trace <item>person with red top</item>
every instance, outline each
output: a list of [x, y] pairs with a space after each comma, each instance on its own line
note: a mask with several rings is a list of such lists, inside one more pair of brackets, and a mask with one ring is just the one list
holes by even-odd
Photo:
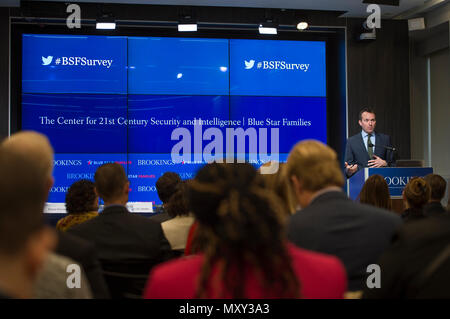
[[347, 288], [346, 274], [343, 264], [335, 257], [298, 248], [286, 241], [283, 224], [276, 211], [282, 207], [277, 196], [265, 188], [263, 179], [250, 164], [222, 164], [215, 163], [204, 166], [188, 184], [188, 197], [190, 209], [198, 222], [198, 229], [201, 236], [195, 236], [194, 241], [201, 240], [203, 244], [199, 254], [178, 259], [159, 265], [151, 271], [144, 293], [144, 298], [151, 299], [234, 298], [342, 298]]

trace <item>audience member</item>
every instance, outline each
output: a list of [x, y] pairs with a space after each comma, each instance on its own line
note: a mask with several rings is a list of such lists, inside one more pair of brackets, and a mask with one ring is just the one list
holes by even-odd
[[[67, 285], [63, 282], [57, 280], [67, 275], [67, 272], [60, 267], [61, 263], [59, 261], [65, 256], [75, 260], [81, 266], [82, 272], [85, 272], [95, 298], [108, 298], [109, 294], [101, 271], [94, 247], [88, 243], [64, 233], [58, 232], [58, 244], [54, 255], [53, 253], [45, 263], [45, 267], [39, 275], [39, 278], [46, 278], [45, 280], [41, 280], [34, 286], [34, 292], [45, 291], [48, 298], [56, 298], [67, 294]], [[53, 184], [52, 170], [53, 168], [53, 151], [46, 137], [38, 133], [30, 132], [22, 132], [13, 135], [10, 140], [6, 141], [3, 148], [20, 152], [21, 156], [28, 157], [37, 165], [39, 171], [44, 172], [41, 183], [46, 185], [46, 191], [42, 194], [44, 203]], [[64, 272], [60, 276], [46, 275], [57, 270]], [[68, 295], [78, 296], [70, 293]]]
[[391, 202], [388, 184], [381, 175], [376, 174], [369, 177], [364, 184], [359, 196], [360, 203], [371, 205], [377, 207], [388, 210], [391, 210]]
[[94, 183], [88, 180], [79, 180], [70, 186], [66, 194], [66, 210], [68, 215], [58, 221], [56, 227], [58, 230], [65, 231], [70, 228], [98, 216], [98, 197], [95, 192], [95, 187]]
[[94, 176], [96, 189], [98, 194], [104, 201], [104, 209], [97, 217], [69, 229], [70, 233], [85, 239], [90, 242], [93, 242], [96, 246], [101, 262], [130, 260], [146, 262], [150, 264], [155, 264], [168, 259], [171, 255], [170, 250], [170, 246], [162, 231], [160, 224], [142, 216], [130, 213], [125, 206], [128, 201], [129, 187], [129, 182], [122, 166], [116, 163], [109, 163], [103, 165], [98, 168]]
[[56, 253], [62, 256], [65, 256], [76, 261], [81, 266], [85, 273], [90, 286], [92, 293], [94, 299], [106, 299], [110, 298], [110, 294], [102, 272], [101, 265], [94, 244], [66, 232], [58, 231], [58, 244], [55, 250]]
[[431, 194], [430, 199], [428, 203], [424, 205], [424, 216], [439, 216], [447, 212], [446, 209], [442, 206], [441, 202], [445, 195], [446, 183], [445, 179], [439, 175], [435, 174], [427, 174], [424, 178], [427, 183], [431, 189]]
[[292, 298], [296, 297], [311, 298], [341, 298], [346, 289], [345, 271], [341, 263], [334, 257], [308, 251], [286, 243], [282, 222], [277, 211], [281, 207], [278, 198], [265, 188], [261, 175], [249, 164], [221, 164], [213, 163], [203, 167], [188, 185], [189, 203], [191, 210], [207, 235], [204, 253], [176, 260], [156, 267], [152, 272], [145, 291], [145, 298]]
[[404, 221], [408, 221], [425, 218], [423, 210], [424, 205], [429, 201], [431, 193], [430, 187], [423, 178], [416, 177], [409, 180], [403, 191], [403, 199], [405, 210], [401, 216]]
[[175, 193], [171, 196], [169, 201], [165, 206], [167, 212], [171, 219], [162, 223], [161, 224], [163, 231], [171, 246], [172, 250], [179, 252], [178, 255], [182, 255], [186, 246], [187, 239], [190, 228], [194, 222], [194, 218], [189, 211], [187, 200], [187, 187], [186, 182], [180, 182], [177, 186]]
[[162, 208], [163, 209], [159, 208], [157, 214], [149, 218], [153, 220], [161, 223], [168, 220], [172, 218], [165, 210], [165, 206], [168, 202], [172, 195], [175, 193], [177, 185], [181, 182], [181, 178], [177, 173], [171, 172], [166, 172], [158, 179], [155, 185], [159, 197], [162, 202]]
[[[71, 273], [67, 272], [67, 270], [71, 270], [70, 266], [76, 264], [76, 262], [66, 257], [51, 253], [46, 260], [43, 268], [39, 274], [34, 289], [33, 298], [38, 299], [91, 299], [92, 297], [91, 289], [82, 268], [80, 268], [80, 279], [73, 278], [72, 282], [69, 277]], [[68, 280], [73, 284], [79, 285], [70, 288], [67, 284]]]
[[381, 269], [380, 284], [379, 288], [365, 289], [363, 298], [376, 299], [386, 299], [390, 298], [403, 299], [422, 299], [426, 298], [445, 299], [450, 298], [450, 275], [449, 271], [450, 265], [450, 216], [445, 215], [435, 218], [428, 218], [418, 221], [413, 221], [405, 224], [398, 233], [394, 242], [383, 254], [378, 263]]
[[[285, 219], [296, 211], [296, 205], [295, 200], [292, 188], [286, 175], [286, 163], [279, 163], [279, 168], [275, 174], [262, 174], [267, 188], [273, 191], [276, 195], [280, 197], [283, 208], [281, 212], [282, 218]], [[263, 167], [267, 167], [271, 165], [271, 162], [269, 162], [265, 164], [264, 163]]]
[[13, 135], [10, 139], [4, 141], [0, 146], [0, 202], [2, 206], [0, 214], [0, 298], [32, 298], [35, 282], [50, 252], [56, 243], [56, 236], [52, 230], [44, 226], [43, 219], [43, 211], [48, 192], [53, 184], [51, 175], [53, 151], [47, 139], [41, 134], [25, 131]]
[[354, 291], [362, 290], [367, 274], [367, 267], [377, 261], [383, 251], [389, 246], [392, 236], [401, 223], [400, 217], [385, 210], [351, 201], [342, 190], [344, 183], [344, 178], [339, 166], [336, 153], [329, 147], [317, 141], [310, 140], [298, 143], [290, 152], [287, 163], [288, 175], [292, 181], [297, 201], [302, 209], [291, 217], [288, 226], [288, 239], [300, 247], [337, 256], [342, 260], [346, 268], [349, 281], [349, 290]]

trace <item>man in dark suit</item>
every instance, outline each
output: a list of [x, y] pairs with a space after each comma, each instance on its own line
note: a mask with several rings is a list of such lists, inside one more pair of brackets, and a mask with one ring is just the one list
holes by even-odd
[[374, 168], [392, 166], [393, 164], [393, 154], [391, 148], [390, 136], [375, 132], [376, 122], [376, 116], [374, 110], [370, 108], [363, 108], [359, 114], [359, 124], [363, 130], [359, 133], [349, 138], [347, 142], [345, 154], [345, 172], [348, 178], [349, 177], [364, 167], [369, 167]]
[[116, 163], [108, 163], [99, 167], [94, 175], [96, 191], [104, 201], [104, 210], [95, 218], [72, 228], [67, 232], [85, 239], [95, 244], [100, 259], [103, 265], [108, 262], [141, 262], [153, 265], [168, 260], [171, 256], [170, 245], [164, 235], [160, 224], [145, 217], [130, 213], [125, 206], [128, 201], [129, 187], [129, 182], [122, 166]]
[[287, 165], [287, 173], [292, 183], [297, 202], [301, 208], [289, 219], [287, 232], [289, 240], [300, 247], [337, 256], [345, 265], [348, 277], [350, 291], [360, 291], [365, 285], [365, 280], [368, 266], [377, 262], [378, 258], [389, 245], [394, 232], [402, 223], [400, 217], [391, 212], [370, 206], [353, 202], [341, 191], [344, 184], [344, 178], [338, 163], [336, 153], [329, 147], [317, 141], [310, 141], [299, 142], [289, 154]]
[[435, 174], [427, 174], [424, 178], [431, 188], [431, 196], [429, 202], [424, 206], [423, 210], [425, 216], [439, 216], [447, 213], [447, 210], [442, 206], [441, 202], [445, 194], [446, 182], [444, 178], [439, 175]]

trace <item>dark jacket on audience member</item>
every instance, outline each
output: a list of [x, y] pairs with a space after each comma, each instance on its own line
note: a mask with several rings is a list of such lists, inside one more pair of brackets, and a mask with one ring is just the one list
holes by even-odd
[[428, 203], [423, 207], [424, 215], [428, 217], [433, 217], [442, 215], [447, 213], [447, 210], [443, 207], [441, 203], [436, 201], [433, 201]]
[[443, 216], [423, 219], [409, 222], [403, 226], [395, 237], [394, 243], [382, 256], [379, 261], [381, 269], [381, 288], [365, 289], [364, 298], [446, 298], [450, 298], [450, 274], [448, 270], [450, 266], [450, 216]]
[[313, 200], [310, 205], [291, 216], [288, 226], [288, 239], [300, 247], [337, 256], [345, 265], [349, 282], [349, 291], [361, 290], [365, 284], [367, 274], [367, 266], [376, 263], [381, 254], [390, 244], [392, 236], [402, 223], [400, 218], [393, 213], [371, 206], [353, 202], [341, 191], [331, 191], [320, 195]]
[[99, 216], [84, 223], [73, 227], [68, 231], [71, 233], [82, 238], [86, 239], [95, 244], [101, 261], [127, 261], [131, 260], [136, 261], [142, 260], [150, 264], [156, 264], [170, 259], [171, 255], [170, 245], [164, 235], [160, 224], [145, 217], [130, 213], [126, 207], [118, 205], [112, 205], [106, 207]]
[[72, 259], [82, 266], [90, 285], [93, 297], [96, 299], [105, 299], [110, 297], [109, 292], [102, 273], [101, 265], [98, 259], [97, 253], [93, 244], [80, 238], [64, 232], [58, 232], [58, 245], [55, 251], [55, 253]]
[[159, 223], [162, 223], [173, 218], [174, 217], [169, 216], [169, 215], [165, 209], [161, 206], [156, 206], [155, 204], [154, 209], [155, 215], [149, 217], [150, 219]]
[[415, 220], [419, 220], [425, 218], [425, 216], [423, 210], [418, 208], [407, 208], [401, 215], [401, 216], [404, 222], [407, 222]]

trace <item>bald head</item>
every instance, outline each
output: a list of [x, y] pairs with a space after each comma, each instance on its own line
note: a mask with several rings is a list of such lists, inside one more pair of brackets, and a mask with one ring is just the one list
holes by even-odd
[[29, 237], [43, 227], [43, 210], [48, 194], [53, 182], [52, 175], [53, 151], [48, 140], [44, 135], [33, 132], [19, 132], [0, 144], [0, 202], [2, 206], [0, 213], [0, 254], [12, 254], [22, 251]]
[[24, 157], [30, 160], [37, 172], [41, 174], [43, 178], [51, 178], [53, 166], [53, 156], [54, 154], [53, 149], [47, 137], [41, 133], [30, 131], [22, 131], [12, 135], [12, 136], [0, 145], [5, 151]]

